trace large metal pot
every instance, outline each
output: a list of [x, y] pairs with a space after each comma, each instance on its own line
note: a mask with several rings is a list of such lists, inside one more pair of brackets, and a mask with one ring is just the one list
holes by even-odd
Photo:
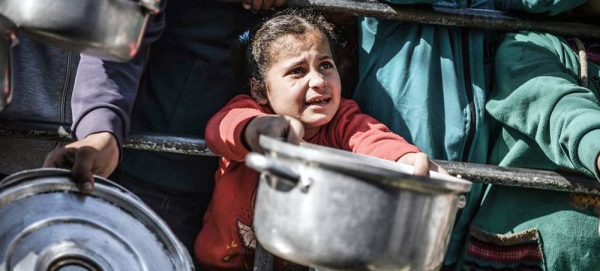
[[4, 179], [0, 185], [0, 255], [0, 270], [28, 271], [33, 270], [85, 270], [90, 271], [135, 270], [193, 270], [189, 254], [161, 219], [136, 197], [121, 187], [105, 179], [96, 177], [95, 191], [88, 195], [79, 193], [68, 171], [56, 169], [37, 169], [14, 174]]
[[0, 112], [10, 103], [12, 92], [12, 86], [11, 79], [12, 81], [11, 62], [11, 49], [16, 39], [16, 26], [6, 18], [0, 14]]
[[431, 178], [410, 176], [412, 167], [388, 161], [306, 143], [296, 146], [262, 136], [259, 143], [265, 151], [265, 156], [251, 153], [246, 158], [246, 164], [262, 172], [255, 203], [254, 226], [256, 238], [265, 249], [276, 255], [288, 260], [325, 270], [438, 270], [441, 266], [458, 208], [464, 206], [465, 198], [461, 195], [469, 191], [472, 183], [431, 171]]
[[160, 0], [1, 0], [0, 5], [0, 15], [4, 15], [14, 22], [20, 29], [39, 39], [62, 48], [95, 56], [108, 60], [125, 61], [133, 57], [138, 49], [149, 15], [159, 11]]

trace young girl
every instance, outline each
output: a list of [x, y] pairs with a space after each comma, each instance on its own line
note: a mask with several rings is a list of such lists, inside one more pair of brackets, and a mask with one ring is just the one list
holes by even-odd
[[[308, 10], [284, 10], [263, 23], [254, 34], [248, 48], [242, 50], [248, 54], [248, 59], [252, 72], [250, 83], [252, 97], [245, 95], [237, 96], [209, 121], [206, 132], [206, 141], [211, 151], [223, 156], [215, 176], [216, 182], [213, 198], [204, 217], [204, 227], [196, 239], [195, 254], [201, 265], [208, 270], [252, 270], [256, 242], [252, 231], [253, 213], [253, 199], [259, 178], [259, 173], [246, 167], [244, 163], [245, 156], [251, 151], [261, 151], [257, 141], [260, 135], [278, 137], [295, 144], [304, 141], [413, 165], [417, 175], [426, 175], [430, 169], [443, 171], [428, 159], [426, 155], [371, 117], [360, 112], [356, 103], [341, 98], [341, 82], [334, 60], [333, 50], [334, 38], [333, 26], [322, 16]], [[292, 270], [295, 265], [287, 262], [275, 261], [276, 270]]]

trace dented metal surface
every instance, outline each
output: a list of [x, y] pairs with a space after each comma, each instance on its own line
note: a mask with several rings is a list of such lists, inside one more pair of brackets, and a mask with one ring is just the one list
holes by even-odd
[[[343, 13], [353, 15], [403, 21], [407, 22], [482, 29], [506, 31], [511, 32], [522, 30], [545, 32], [565, 36], [574, 36], [588, 38], [600, 38], [600, 26], [584, 23], [575, 23], [561, 20], [554, 17], [553, 18], [530, 15], [524, 17], [491, 10], [473, 9], [461, 9], [438, 7], [403, 5], [392, 5], [375, 0], [286, 0], [286, 6], [314, 7], [325, 12]], [[221, 0], [219, 1], [241, 3], [241, 0]]]

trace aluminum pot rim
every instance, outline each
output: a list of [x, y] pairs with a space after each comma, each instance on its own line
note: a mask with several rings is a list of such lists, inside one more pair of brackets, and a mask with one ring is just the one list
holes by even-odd
[[364, 155], [357, 154], [346, 151], [318, 145], [303, 142], [298, 146], [265, 136], [261, 136], [259, 140], [259, 144], [267, 153], [277, 157], [286, 157], [301, 160], [305, 163], [316, 164], [320, 167], [337, 171], [359, 177], [363, 180], [377, 183], [392, 187], [415, 190], [419, 190], [425, 192], [465, 193], [470, 191], [472, 184], [470, 181], [460, 179], [453, 176], [443, 174], [431, 171], [429, 177], [416, 176], [412, 175], [411, 166]]

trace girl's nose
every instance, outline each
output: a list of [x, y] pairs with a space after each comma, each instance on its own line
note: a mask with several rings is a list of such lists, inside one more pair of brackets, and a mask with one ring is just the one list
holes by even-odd
[[325, 79], [324, 75], [318, 72], [313, 72], [311, 75], [309, 82], [309, 86], [310, 88], [319, 89], [323, 88], [326, 86], [327, 82]]

